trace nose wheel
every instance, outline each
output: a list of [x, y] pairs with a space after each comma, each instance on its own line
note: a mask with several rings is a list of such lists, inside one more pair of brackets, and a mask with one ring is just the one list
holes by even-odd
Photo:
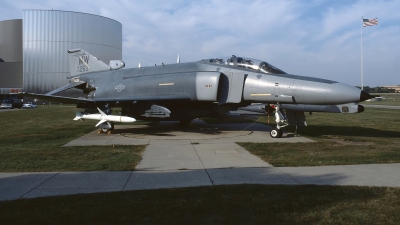
[[277, 125], [277, 126], [275, 129], [271, 130], [270, 135], [273, 138], [280, 138], [283, 136], [283, 132], [282, 128], [288, 126], [288, 120], [286, 115], [280, 107], [280, 105], [278, 104], [276, 105], [275, 106], [275, 121]]
[[283, 134], [283, 130], [281, 129], [273, 129], [272, 131], [271, 129], [270, 136], [273, 138], [281, 138]]

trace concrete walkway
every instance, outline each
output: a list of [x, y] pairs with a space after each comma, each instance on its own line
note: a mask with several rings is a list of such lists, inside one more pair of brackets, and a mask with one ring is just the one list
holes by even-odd
[[109, 145], [116, 144], [139, 145], [146, 144], [148, 145], [141, 161], [134, 171], [98, 172], [5, 173], [0, 173], [0, 200], [12, 200], [22, 198], [30, 198], [71, 194], [166, 188], [252, 183], [257, 184], [281, 184], [292, 185], [305, 184], [328, 185], [355, 185], [400, 187], [400, 164], [377, 165], [337, 166], [309, 167], [287, 167], [281, 168], [273, 167], [239, 146], [234, 142], [313, 142], [303, 137], [288, 137], [286, 133], [282, 139], [273, 139], [269, 137], [270, 127], [260, 124], [253, 125], [244, 123], [239, 124], [207, 125], [201, 121], [196, 121], [186, 129], [167, 122], [156, 126], [120, 126], [116, 127], [117, 134], [99, 134], [95, 131], [68, 143], [64, 146], [81, 145]]

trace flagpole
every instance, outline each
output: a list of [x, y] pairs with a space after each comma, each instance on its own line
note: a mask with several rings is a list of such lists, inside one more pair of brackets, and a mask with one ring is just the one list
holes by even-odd
[[363, 17], [362, 15], [361, 31], [361, 88], [363, 91]]

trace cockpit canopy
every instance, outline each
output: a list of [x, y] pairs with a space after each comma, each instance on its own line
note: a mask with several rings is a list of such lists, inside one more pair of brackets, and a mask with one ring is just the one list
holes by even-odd
[[245, 57], [237, 57], [234, 55], [231, 57], [225, 57], [221, 58], [209, 59], [209, 62], [212, 63], [219, 64], [223, 64], [229, 66], [240, 67], [257, 71], [270, 74], [286, 74], [285, 72], [271, 65], [264, 61], [259, 60]]

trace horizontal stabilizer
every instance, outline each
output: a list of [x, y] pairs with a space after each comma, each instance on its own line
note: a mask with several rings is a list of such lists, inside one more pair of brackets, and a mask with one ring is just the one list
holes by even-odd
[[83, 86], [84, 87], [86, 83], [81, 81], [82, 82], [70, 83], [65, 85], [61, 87], [47, 93], [44, 95], [52, 95], [69, 89], [74, 88], [79, 88], [79, 86]]

